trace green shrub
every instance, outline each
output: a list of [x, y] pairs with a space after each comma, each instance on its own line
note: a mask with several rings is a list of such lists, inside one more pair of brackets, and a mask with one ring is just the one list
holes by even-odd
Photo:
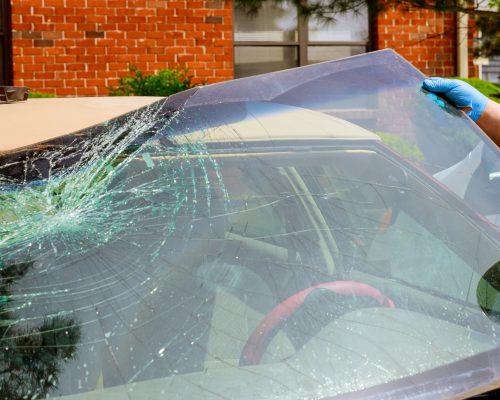
[[496, 84], [476, 78], [456, 78], [464, 81], [474, 87], [486, 96], [500, 103], [500, 85]]
[[403, 156], [415, 162], [420, 162], [424, 160], [424, 156], [418, 146], [400, 135], [382, 132], [376, 132], [376, 133], [386, 145]]
[[191, 81], [192, 76], [188, 75], [188, 68], [162, 69], [156, 74], [146, 75], [138, 68], [130, 65], [129, 69], [132, 75], [121, 77], [119, 79], [117, 87], [112, 86], [108, 87], [110, 96], [168, 96], [195, 87]]
[[28, 97], [31, 98], [54, 98], [56, 97], [55, 94], [49, 93], [40, 92], [36, 91], [30, 91]]

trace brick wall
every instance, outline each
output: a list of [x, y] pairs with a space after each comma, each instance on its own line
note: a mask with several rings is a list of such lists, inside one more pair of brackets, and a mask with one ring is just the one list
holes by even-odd
[[[427, 75], [436, 76], [457, 76], [457, 65], [456, 48], [457, 44], [456, 31], [456, 14], [451, 12], [445, 13], [419, 9], [402, 9], [390, 8], [378, 15], [375, 26], [374, 41], [376, 49], [392, 48], [408, 60], [417, 68]], [[477, 72], [473, 64], [473, 56], [472, 44], [473, 32], [472, 19], [470, 19], [469, 50], [469, 76], [476, 76]]]
[[128, 65], [137, 65], [143, 72], [152, 73], [163, 68], [188, 67], [196, 82], [206, 81], [210, 83], [231, 79], [233, 75], [232, 14], [232, 1], [222, 0], [12, 0], [13, 57], [14, 75], [14, 84], [28, 86], [33, 90], [47, 92], [62, 96], [107, 95], [107, 86], [116, 83], [118, 77], [128, 74]]
[[[33, 90], [54, 93], [60, 96], [107, 95], [109, 86], [116, 83], [118, 77], [127, 74], [129, 65], [135, 65], [146, 73], [153, 73], [163, 68], [188, 67], [196, 83], [205, 81], [212, 83], [233, 78], [233, 22], [232, 0], [12, 0], [12, 10], [14, 84], [30, 86]], [[376, 49], [393, 48], [410, 61], [419, 69], [428, 75], [456, 76], [456, 14], [415, 9], [407, 10], [391, 8], [377, 16], [374, 32], [374, 45]], [[469, 41], [470, 53], [469, 74], [474, 77], [476, 70], [472, 63], [472, 32]]]

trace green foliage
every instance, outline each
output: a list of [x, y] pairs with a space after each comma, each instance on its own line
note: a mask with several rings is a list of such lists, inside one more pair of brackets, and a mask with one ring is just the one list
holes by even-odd
[[49, 93], [40, 92], [36, 91], [30, 91], [28, 97], [31, 98], [54, 98], [56, 97], [55, 94]]
[[490, 57], [500, 54], [500, 12], [489, 15], [481, 15], [476, 17], [476, 26], [481, 32], [481, 37], [478, 41], [478, 45], [474, 49], [475, 56]]
[[188, 68], [162, 69], [156, 74], [146, 75], [138, 68], [130, 65], [129, 69], [132, 75], [120, 77], [118, 83], [118, 87], [111, 86], [108, 88], [110, 92], [110, 96], [168, 96], [195, 87], [191, 81], [192, 76], [188, 75]]
[[490, 268], [482, 277], [477, 285], [476, 294], [478, 303], [484, 312], [491, 318], [500, 323], [500, 262], [498, 262]]
[[337, 14], [352, 12], [356, 13], [364, 10], [366, 6], [373, 9], [382, 9], [384, 5], [384, 1], [370, 0], [339, 0], [317, 1], [289, 0], [234, 0], [235, 5], [242, 9], [250, 15], [254, 15], [260, 10], [264, 3], [272, 2], [278, 5], [286, 3], [290, 3], [296, 6], [300, 15], [311, 16], [322, 22], [328, 23], [335, 22]]
[[459, 79], [466, 82], [475, 88], [483, 94], [493, 100], [500, 102], [500, 85], [485, 81], [478, 78], [460, 78], [458, 77], [454, 79]]
[[475, 56], [490, 57], [500, 55], [500, 0], [489, 0], [489, 9], [497, 11], [490, 14], [478, 15], [476, 18], [476, 27], [481, 33], [481, 38], [475, 48]]
[[399, 135], [395, 134], [380, 132], [376, 132], [376, 133], [386, 145], [401, 155], [415, 162], [420, 162], [424, 160], [424, 156], [418, 146], [409, 140], [404, 138]]
[[8, 306], [13, 296], [11, 290], [15, 283], [28, 273], [33, 266], [33, 262], [23, 263], [6, 263], [0, 258], [0, 346], [2, 350], [0, 354], [0, 398], [14, 400], [47, 398], [57, 388], [58, 380], [63, 364], [76, 356], [77, 345], [81, 337], [81, 329], [74, 319], [59, 316], [49, 317], [37, 324], [26, 325], [16, 317], [15, 310], [30, 306], [30, 298], [23, 304], [19, 304], [15, 307]]

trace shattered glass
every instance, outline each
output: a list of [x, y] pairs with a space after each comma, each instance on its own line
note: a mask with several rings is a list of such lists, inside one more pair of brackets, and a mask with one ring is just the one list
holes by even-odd
[[458, 395], [500, 382], [500, 221], [500, 152], [468, 118], [441, 99], [432, 98], [421, 89], [422, 75], [393, 52], [383, 51], [352, 58], [193, 89], [83, 131], [0, 156], [0, 398], [13, 399], [59, 398], [64, 399], [191, 399], [320, 398], [336, 396], [410, 397], [425, 394], [429, 397]]

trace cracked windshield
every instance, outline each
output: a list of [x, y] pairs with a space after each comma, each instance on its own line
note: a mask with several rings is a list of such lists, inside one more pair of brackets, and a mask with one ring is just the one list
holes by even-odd
[[319, 398], [345, 394], [384, 384], [397, 386], [399, 381], [436, 368], [463, 363], [470, 357], [499, 350], [500, 342], [500, 158], [498, 149], [459, 111], [422, 90], [423, 75], [390, 50], [353, 58], [192, 89], [83, 131], [0, 156], [0, 397], [6, 399], [58, 398], [63, 399], [236, 399]]

